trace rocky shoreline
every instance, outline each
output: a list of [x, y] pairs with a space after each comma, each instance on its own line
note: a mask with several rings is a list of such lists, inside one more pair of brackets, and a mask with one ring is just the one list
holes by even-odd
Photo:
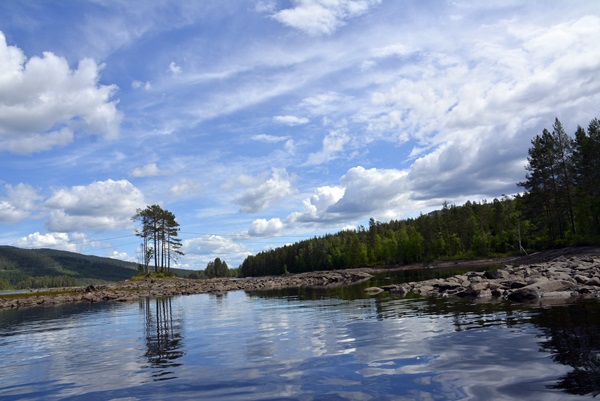
[[0, 309], [62, 304], [76, 302], [127, 302], [149, 297], [163, 297], [206, 293], [217, 294], [238, 290], [255, 291], [305, 287], [328, 287], [345, 286], [366, 281], [372, 277], [373, 269], [350, 269], [341, 271], [335, 271], [313, 272], [282, 276], [276, 276], [236, 279], [225, 279], [193, 280], [174, 277], [157, 279], [149, 277], [143, 279], [129, 280], [119, 283], [104, 285], [72, 288], [50, 289], [39, 292], [32, 292], [15, 295], [0, 296]]
[[0, 295], [0, 309], [62, 304], [76, 302], [128, 302], [150, 297], [162, 297], [208, 293], [217, 294], [238, 290], [257, 291], [307, 287], [318, 288], [328, 288], [352, 285], [367, 281], [377, 272], [396, 270], [436, 269], [453, 268], [467, 269], [471, 267], [494, 266], [504, 263], [504, 267], [494, 270], [472, 272], [443, 279], [437, 279], [367, 288], [365, 292], [375, 295], [385, 292], [402, 296], [413, 294], [436, 297], [467, 297], [484, 300], [503, 299], [518, 301], [541, 299], [553, 299], [573, 297], [600, 297], [600, 247], [574, 247], [540, 253], [519, 258], [510, 258], [441, 262], [424, 265], [395, 266], [314, 272], [276, 276], [236, 279], [195, 280], [179, 278], [166, 278], [158, 279], [149, 277], [112, 284], [72, 288], [50, 289], [22, 294]]
[[552, 251], [517, 259], [499, 269], [482, 272], [472, 272], [443, 279], [436, 279], [377, 287], [372, 287], [365, 289], [366, 294], [375, 295], [385, 292], [402, 296], [413, 294], [434, 297], [461, 297], [518, 301], [527, 301], [543, 299], [561, 299], [575, 297], [600, 297], [600, 248], [571, 248], [564, 251], [558, 257], [556, 251]]

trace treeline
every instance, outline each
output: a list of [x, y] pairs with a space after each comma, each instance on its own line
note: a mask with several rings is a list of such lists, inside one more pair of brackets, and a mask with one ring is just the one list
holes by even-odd
[[521, 197], [505, 197], [491, 201], [468, 202], [462, 206], [445, 204], [441, 210], [414, 218], [383, 223], [370, 220], [368, 228], [361, 226], [356, 230], [348, 230], [337, 233], [314, 238], [260, 253], [246, 258], [240, 268], [240, 276], [273, 275], [311, 271], [344, 269], [376, 265], [407, 264], [441, 259], [481, 257], [493, 254], [503, 254], [518, 249], [518, 235], [519, 218], [518, 207]]
[[353, 268], [366, 266], [415, 263], [444, 259], [458, 259], [517, 253], [522, 250], [537, 250], [564, 245], [600, 243], [600, 122], [595, 118], [588, 126], [587, 131], [579, 126], [573, 138], [567, 135], [557, 118], [551, 132], [545, 129], [533, 139], [526, 168], [526, 181], [518, 184], [525, 189], [525, 194], [479, 202], [468, 202], [461, 206], [444, 204], [442, 209], [419, 217], [383, 223], [370, 220], [369, 226], [314, 238], [260, 253], [246, 258], [240, 267], [240, 276], [255, 276]]
[[230, 269], [225, 261], [218, 257], [213, 261], [209, 261], [205, 269], [200, 271], [193, 271], [188, 274], [187, 277], [193, 279], [225, 278], [230, 277], [238, 277], [239, 269]]
[[72, 287], [77, 286], [80, 284], [78, 280], [72, 277], [66, 276], [41, 276], [39, 277], [28, 277], [18, 285], [18, 289], [34, 289], [45, 288], [68, 287]]

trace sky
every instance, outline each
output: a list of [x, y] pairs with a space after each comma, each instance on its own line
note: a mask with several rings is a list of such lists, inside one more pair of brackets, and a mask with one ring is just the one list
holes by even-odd
[[217, 256], [236, 268], [246, 256], [308, 238], [367, 225], [370, 218], [380, 221], [417, 217], [443, 205], [495, 199], [519, 193], [531, 139], [559, 118], [569, 135], [600, 115], [600, 1], [592, 1], [282, 0], [129, 1], [125, 0], [12, 0], [0, 2], [0, 244], [29, 248], [54, 248], [139, 262], [136, 226], [131, 219], [137, 209], [156, 204], [176, 214], [185, 255], [179, 262], [181, 268], [202, 269]]

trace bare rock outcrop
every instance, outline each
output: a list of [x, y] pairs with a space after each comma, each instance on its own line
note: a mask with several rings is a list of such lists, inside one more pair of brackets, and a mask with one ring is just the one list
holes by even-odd
[[353, 269], [349, 270], [313, 272], [280, 276], [274, 276], [238, 279], [228, 279], [224, 278], [204, 280], [194, 280], [179, 278], [171, 278], [157, 279], [150, 277], [144, 279], [130, 280], [115, 284], [103, 285], [92, 285], [82, 288], [67, 288], [47, 290], [43, 292], [22, 294], [15, 296], [0, 297], [0, 309], [45, 305], [53, 305], [74, 302], [105, 302], [109, 301], [122, 302], [134, 301], [145, 297], [162, 297], [205, 293], [220, 294], [231, 291], [243, 290], [250, 291], [273, 290], [288, 288], [311, 287], [332, 287], [349, 285], [367, 280], [372, 277], [370, 269]]
[[[394, 294], [405, 295], [409, 293], [435, 297], [456, 297], [495, 298], [522, 301], [546, 298], [565, 298], [577, 296], [594, 297], [600, 297], [600, 255], [586, 255], [584, 256], [560, 256], [550, 261], [517, 266], [507, 265], [499, 269], [482, 272], [472, 272], [443, 279], [435, 279], [381, 287], [382, 290]], [[375, 293], [373, 288], [370, 293]]]

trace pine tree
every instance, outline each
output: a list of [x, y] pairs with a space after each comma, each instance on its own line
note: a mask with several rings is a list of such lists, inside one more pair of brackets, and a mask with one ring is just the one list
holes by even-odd
[[578, 127], [573, 144], [573, 163], [574, 179], [577, 190], [577, 211], [578, 219], [584, 230], [583, 234], [594, 235], [600, 235], [600, 122], [597, 118], [589, 122], [587, 133], [582, 127]]
[[154, 272], [170, 271], [171, 263], [184, 254], [180, 249], [182, 245], [178, 238], [179, 226], [173, 213], [163, 209], [158, 205], [152, 205], [142, 209], [138, 209], [132, 219], [140, 222], [141, 228], [136, 231], [136, 235], [142, 238], [141, 251], [143, 258], [143, 262], [144, 270], [148, 273], [150, 260], [154, 258]]

